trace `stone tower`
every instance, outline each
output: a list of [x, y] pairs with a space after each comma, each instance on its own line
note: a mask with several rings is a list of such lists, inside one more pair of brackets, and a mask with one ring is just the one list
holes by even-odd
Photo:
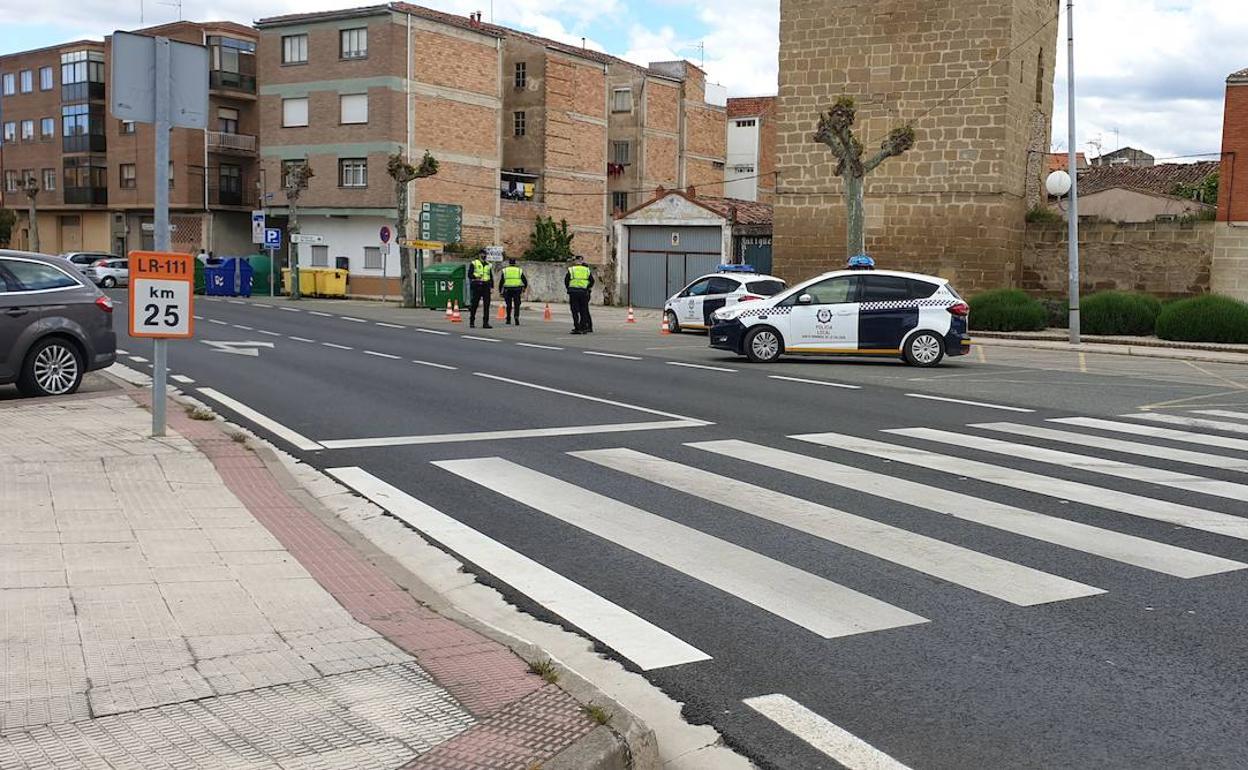
[[1059, 0], [781, 0], [778, 118], [778, 179], [774, 232], [775, 272], [792, 281], [845, 264], [845, 209], [832, 153], [811, 139], [819, 114], [843, 93], [857, 99], [858, 132], [870, 153], [894, 126], [912, 121], [918, 137], [910, 153], [888, 160], [866, 179], [867, 248], [881, 267], [932, 273], [951, 279], [963, 291], [1012, 285], [1021, 254], [1026, 210], [1039, 199], [1043, 161], [1049, 148]]

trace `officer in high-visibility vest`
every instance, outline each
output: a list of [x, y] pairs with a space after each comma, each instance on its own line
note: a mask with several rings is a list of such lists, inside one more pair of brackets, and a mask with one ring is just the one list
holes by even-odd
[[571, 334], [587, 334], [593, 332], [593, 325], [590, 313], [590, 298], [594, 280], [591, 269], [584, 264], [584, 258], [580, 256], [575, 256], [564, 281], [569, 298], [569, 302], [573, 318], [574, 328]]
[[487, 329], [492, 328], [489, 322], [490, 316], [490, 306], [493, 276], [492, 266], [486, 258], [483, 250], [468, 266], [470, 284], [470, 328], [475, 327], [475, 321], [478, 305], [483, 303], [484, 307], [483, 320], [483, 328]]
[[506, 321], [507, 325], [515, 324], [520, 326], [521, 296], [528, 286], [527, 277], [522, 268], [518, 266], [515, 257], [508, 259], [508, 265], [502, 269], [499, 289], [504, 299], [506, 306]]

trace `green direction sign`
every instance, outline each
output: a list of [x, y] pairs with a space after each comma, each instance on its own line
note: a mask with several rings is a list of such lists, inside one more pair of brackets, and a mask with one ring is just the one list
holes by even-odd
[[456, 243], [462, 240], [462, 206], [453, 204], [429, 203], [422, 203], [420, 214], [420, 239], [430, 241], [440, 241], [446, 243]]

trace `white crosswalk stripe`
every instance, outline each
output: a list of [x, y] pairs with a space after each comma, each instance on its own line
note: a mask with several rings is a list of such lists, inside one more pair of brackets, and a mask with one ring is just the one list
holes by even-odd
[[1083, 427], [1147, 437], [1235, 450], [1248, 451], [1248, 440], [1209, 434], [1191, 432], [1151, 425], [1139, 424], [1084, 417], [1050, 419], [1049, 422], [1079, 427]]
[[1181, 504], [1174, 503], [987, 463], [844, 434], [822, 433], [790, 436], [798, 440], [949, 473], [1044, 495], [1078, 502], [1143, 518], [1156, 520], [1248, 541], [1248, 519]]
[[1248, 434], [1248, 424], [1206, 419], [1181, 415], [1153, 413], [1139, 413], [1137, 414], [1122, 415], [1123, 417], [1153, 422], [1234, 433], [1241, 433]]
[[831, 638], [923, 623], [927, 620], [918, 615], [684, 525], [497, 457], [477, 459], [439, 461], [436, 465], [525, 505], [678, 571], [827, 638]]
[[1220, 469], [1248, 472], [1248, 459], [1243, 459], [1152, 444], [1128, 441], [1096, 435], [1057, 430], [1040, 426], [1017, 423], [998, 422], [974, 424], [970, 427], [1098, 449]]
[[1246, 564], [1060, 518], [1046, 515], [948, 490], [778, 449], [736, 440], [692, 443], [688, 446], [843, 487], [1064, 547], [1181, 578], [1193, 578], [1246, 568]]
[[1248, 412], [1244, 412], [1216, 409], [1209, 409], [1205, 410], [1195, 410], [1194, 413], [1199, 414], [1238, 420], [1244, 420], [1248, 421]]
[[790, 698], [782, 694], [771, 694], [745, 699], [743, 703], [850, 770], [909, 770], [908, 767]]
[[572, 455], [618, 471], [634, 475], [720, 505], [753, 515], [1018, 605], [1028, 606], [1105, 593], [1102, 589], [1093, 587], [872, 520], [768, 489], [628, 449], [610, 449], [570, 453]]
[[998, 454], [1043, 462], [1126, 479], [1241, 501], [1248, 501], [1248, 486], [1210, 478], [1090, 456], [1010, 442], [962, 433], [924, 428], [887, 429], [883, 432]]

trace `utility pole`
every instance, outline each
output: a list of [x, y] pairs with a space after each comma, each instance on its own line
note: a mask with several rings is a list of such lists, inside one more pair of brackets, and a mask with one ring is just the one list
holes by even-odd
[[29, 251], [40, 252], [40, 240], [38, 227], [36, 198], [40, 191], [39, 182], [34, 176], [29, 176], [23, 182], [23, 190], [28, 198], [29, 238]]
[[293, 238], [299, 233], [298, 214], [298, 201], [303, 190], [307, 189], [309, 180], [314, 174], [306, 159], [292, 164], [286, 175], [284, 190], [289, 209], [288, 238], [288, 251], [290, 267], [290, 300], [297, 300], [301, 299], [298, 252], [298, 245]]
[[1078, 344], [1080, 340], [1080, 288], [1079, 275], [1078, 176], [1077, 159], [1074, 54], [1073, 0], [1067, 0], [1068, 42], [1068, 138], [1069, 164], [1071, 183], [1068, 217], [1069, 321], [1069, 339], [1072, 344]]

